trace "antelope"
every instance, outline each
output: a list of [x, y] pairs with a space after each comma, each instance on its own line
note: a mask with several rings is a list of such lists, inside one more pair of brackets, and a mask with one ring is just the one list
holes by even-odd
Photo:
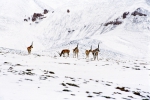
[[58, 53], [60, 56], [61, 58], [62, 54], [64, 58], [66, 53], [67, 54], [69, 58], [69, 56], [70, 50], [68, 49], [63, 49], [60, 54], [58, 51]]
[[73, 59], [75, 57], [76, 59], [76, 55], [78, 59], [79, 48], [78, 50], [78, 45], [77, 43], [77, 48], [76, 46], [73, 50]]
[[92, 52], [92, 45], [90, 50], [85, 50], [86, 58], [90, 58], [89, 57], [90, 52]]
[[98, 43], [98, 48], [94, 49], [92, 52], [94, 60], [96, 60], [96, 57], [98, 61], [98, 53], [100, 50], [99, 49], [99, 45]]
[[27, 48], [28, 54], [32, 53], [31, 52], [32, 47], [33, 49], [33, 41], [32, 44], [28, 47]]

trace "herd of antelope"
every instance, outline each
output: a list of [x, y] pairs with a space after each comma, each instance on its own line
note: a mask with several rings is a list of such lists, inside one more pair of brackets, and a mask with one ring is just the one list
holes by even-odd
[[[93, 50], [92, 49], [92, 45], [90, 49], [91, 50], [85, 50], [86, 59], [89, 59], [89, 54], [92, 53], [94, 61], [95, 59], [96, 61], [96, 57], [98, 61], [98, 53], [100, 52], [99, 48], [99, 44], [98, 43], [98, 48], [97, 48]], [[79, 49], [78, 48], [78, 43], [77, 45], [73, 50], [73, 58], [78, 58]], [[60, 57], [63, 55], [64, 57], [66, 53], [69, 58], [69, 56], [70, 50], [68, 49], [63, 49], [60, 54], [59, 52], [57, 53], [61, 56]]]
[[[98, 48], [97, 48], [93, 50], [92, 49], [92, 45], [90, 49], [91, 50], [85, 50], [86, 59], [89, 59], [89, 54], [92, 53], [94, 61], [95, 59], [96, 61], [96, 57], [98, 61], [98, 53], [100, 52], [99, 48], [99, 44], [98, 43]], [[68, 49], [64, 49], [60, 52], [62, 53], [57, 52], [60, 56], [61, 58], [62, 54], [64, 58], [67, 53], [68, 58], [69, 56], [70, 50]], [[78, 43], [77, 45], [73, 50], [73, 58], [78, 58], [79, 49], [78, 48]], [[32, 47], [33, 49], [33, 41], [29, 47], [27, 47], [28, 54], [32, 53], [31, 52]]]

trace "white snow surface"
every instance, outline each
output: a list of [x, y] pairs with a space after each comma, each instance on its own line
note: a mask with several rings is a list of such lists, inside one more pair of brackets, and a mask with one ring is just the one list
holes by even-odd
[[[48, 99], [57, 100], [85, 100], [89, 99], [98, 100], [112, 99], [121, 100], [150, 100], [150, 0], [91, 0], [93, 1], [85, 0], [9, 0], [0, 0], [0, 55], [0, 100], [50, 100]], [[89, 59], [86, 59], [85, 52], [86, 49], [90, 49], [92, 44], [92, 49], [97, 48], [99, 42], [99, 59], [94, 61], [91, 53]], [[61, 52], [62, 49], [70, 49], [70, 57], [60, 57], [57, 52]], [[73, 53], [72, 51], [79, 42], [79, 58], [73, 58]], [[43, 14], [45, 18], [41, 19], [39, 18], [34, 22], [31, 20], [34, 13], [39, 13]], [[27, 48], [33, 41], [33, 49], [29, 56], [27, 52]], [[108, 24], [105, 23], [118, 21], [122, 23], [118, 25]], [[143, 16], [138, 15], [134, 16], [132, 15], [135, 10]], [[125, 12], [129, 12], [125, 19], [122, 17]], [[44, 14], [44, 9], [48, 10], [48, 14]], [[24, 21], [24, 19], [28, 19], [28, 21]], [[67, 10], [71, 11], [68, 14]]]

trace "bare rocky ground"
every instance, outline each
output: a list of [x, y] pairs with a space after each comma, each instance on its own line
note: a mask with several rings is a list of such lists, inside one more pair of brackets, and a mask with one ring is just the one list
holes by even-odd
[[[77, 99], [81, 100], [90, 98], [96, 100], [100, 99], [106, 100], [104, 99], [115, 100], [150, 100], [150, 87], [146, 87], [150, 85], [150, 72], [149, 74], [150, 68], [150, 62], [139, 60], [125, 60], [103, 59], [98, 60], [100, 61], [95, 61], [89, 60], [88, 63], [86, 59], [67, 58], [53, 57], [34, 55], [30, 55], [20, 54], [9, 52], [5, 52], [1, 50], [0, 53], [0, 81], [1, 79], [0, 88], [0, 98], [6, 100], [21, 100], [28, 100], [41, 99], [46, 100], [50, 98], [55, 98], [55, 100], [72, 100]], [[138, 79], [136, 81], [131, 80], [130, 75]], [[144, 81], [147, 80], [147, 83], [144, 84], [140, 81]], [[142, 76], [144, 80], [140, 80]], [[129, 77], [129, 80], [125, 77]], [[115, 76], [113, 76], [114, 72]], [[112, 73], [112, 77], [111, 76]]]

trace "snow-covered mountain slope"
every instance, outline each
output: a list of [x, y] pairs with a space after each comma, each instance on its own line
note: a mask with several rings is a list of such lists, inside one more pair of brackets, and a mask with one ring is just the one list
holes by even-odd
[[[15, 0], [0, 0], [0, 75], [0, 100], [67, 100], [85, 100], [89, 99], [96, 100], [102, 99], [103, 100], [150, 100], [150, 72], [149, 74], [150, 66], [150, 23], [150, 0], [94, 0], [90, 1], [86, 0]], [[100, 50], [98, 57], [94, 62], [92, 52], [87, 59], [85, 55], [85, 49], [89, 50], [92, 45], [92, 50], [98, 47], [98, 43], [99, 43]], [[69, 57], [60, 57], [58, 53], [63, 49], [69, 49], [70, 53]], [[73, 58], [73, 50], [79, 43], [79, 58]], [[33, 49], [29, 56], [27, 52], [27, 47], [33, 42]]]
[[[0, 44], [1, 47], [14, 48], [12, 49], [24, 50], [28, 45], [26, 44], [30, 44], [32, 41], [36, 41], [38, 43], [39, 40], [36, 40], [36, 39], [34, 35], [36, 34], [32, 32], [34, 28], [30, 26], [32, 25], [26, 25], [24, 19], [26, 19], [30, 18], [30, 21], [34, 13], [43, 13], [44, 9], [52, 10], [52, 8], [48, 6], [40, 2], [42, 1], [34, 0], [12, 0], [14, 1], [8, 0], [1, 0], [0, 7], [1, 11], [0, 12], [0, 35], [1, 35], [0, 39], [2, 42]], [[41, 46], [39, 43], [39, 45], [36, 46]]]
[[[1, 27], [0, 32], [1, 36], [0, 39], [1, 41], [0, 46], [9, 48], [21, 50], [25, 51], [27, 46], [34, 40], [34, 47], [33, 51], [36, 52], [47, 51], [56, 52], [56, 50], [60, 50], [66, 48], [73, 49], [78, 42], [81, 50], [82, 55], [84, 54], [84, 50], [90, 48], [91, 44], [93, 47], [93, 49], [96, 48], [98, 43], [101, 42], [100, 47], [101, 51], [101, 55], [107, 57], [109, 56], [114, 57], [114, 54], [127, 56], [132, 57], [145, 58], [149, 58], [149, 50], [150, 34], [149, 36], [150, 27], [149, 23], [150, 19], [150, 0], [125, 0], [127, 1], [121, 0], [101, 0], [99, 1], [95, 0], [91, 1], [83, 0], [82, 1], [78, 0], [75, 1], [71, 0], [61, 0], [63, 1], [55, 0], [13, 0], [15, 1], [2, 0], [1, 6], [2, 12], [0, 12]], [[45, 18], [39, 18], [35, 21], [29, 20], [24, 22], [24, 19], [32, 18], [34, 13], [40, 13], [44, 15]], [[49, 11], [47, 14], [43, 14], [44, 9], [47, 9]]]

